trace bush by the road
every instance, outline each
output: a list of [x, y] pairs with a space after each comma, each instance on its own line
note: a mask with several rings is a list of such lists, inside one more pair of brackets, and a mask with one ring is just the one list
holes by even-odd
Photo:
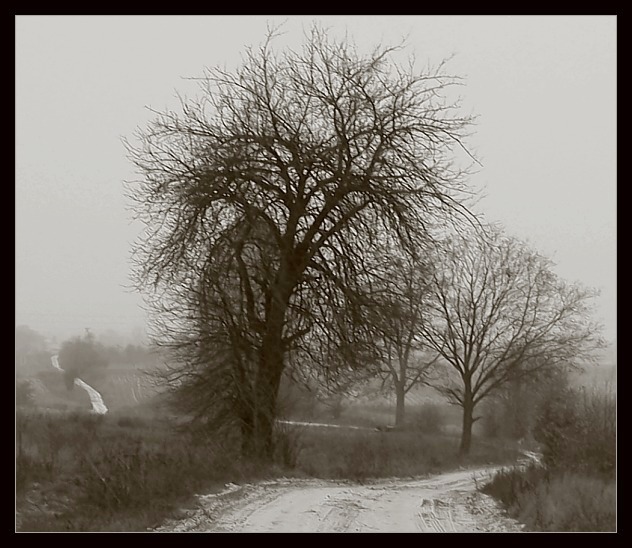
[[502, 501], [511, 516], [527, 526], [525, 530], [555, 532], [611, 532], [616, 530], [616, 494], [614, 481], [573, 473], [552, 473], [540, 466], [531, 466], [526, 469], [507, 469], [497, 474], [482, 490]]
[[607, 385], [605, 390], [574, 390], [568, 389], [545, 402], [534, 432], [535, 439], [541, 444], [544, 462], [549, 469], [571, 470], [593, 474], [597, 473], [614, 479], [616, 467], [616, 395]]
[[213, 444], [207, 439], [201, 439], [176, 430], [163, 418], [149, 417], [129, 419], [119, 415], [97, 415], [86, 413], [49, 413], [18, 411], [16, 417], [17, 442], [16, 449], [16, 488], [19, 531], [138, 531], [157, 524], [184, 499], [201, 490], [213, 491], [220, 488], [228, 481], [236, 481], [256, 477], [256, 471], [235, 460], [230, 452]]
[[534, 531], [576, 532], [585, 531], [616, 531], [616, 394], [607, 386], [605, 390], [565, 390], [543, 404], [534, 433], [541, 446], [543, 466], [518, 467], [498, 473], [492, 481], [483, 487], [483, 491], [501, 500], [510, 514]]

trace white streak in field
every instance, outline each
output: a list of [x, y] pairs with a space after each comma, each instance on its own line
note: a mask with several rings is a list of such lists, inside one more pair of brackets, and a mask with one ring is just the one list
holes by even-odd
[[60, 371], [64, 372], [63, 371], [59, 365], [58, 361], [58, 357], [57, 355], [53, 355], [51, 358], [52, 363], [53, 367]]
[[[74, 379], [74, 384], [84, 389], [88, 393], [92, 407], [92, 412], [99, 414], [105, 414], [108, 410], [104, 403], [101, 394], [78, 377]], [[58, 357], [57, 355], [52, 355], [51, 360], [52, 366], [63, 373], [63, 369], [59, 366]]]
[[104, 403], [100, 393], [80, 379], [75, 377], [74, 383], [88, 392], [92, 406], [94, 412], [98, 414], [105, 414], [108, 410]]
[[134, 384], [131, 385], [131, 390], [133, 398], [135, 403], [138, 403], [138, 399], [136, 394], [136, 390], [135, 389]]
[[283, 424], [299, 426], [319, 427], [330, 428], [351, 429], [358, 430], [362, 430], [375, 431], [375, 428], [357, 426], [343, 425], [337, 425], [333, 424], [321, 423], [306, 422], [296, 421], [278, 420], [277, 422]]

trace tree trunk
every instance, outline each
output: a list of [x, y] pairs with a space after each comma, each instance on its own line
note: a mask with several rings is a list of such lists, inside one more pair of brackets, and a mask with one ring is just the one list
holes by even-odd
[[274, 454], [274, 431], [276, 416], [277, 398], [284, 366], [283, 333], [283, 327], [291, 289], [290, 285], [286, 283], [276, 286], [280, 289], [272, 293], [278, 298], [272, 298], [266, 320], [266, 331], [261, 345], [257, 375], [254, 388], [253, 414], [254, 422], [252, 446], [255, 458], [268, 462], [272, 461]]
[[256, 453], [254, 446], [254, 418], [250, 405], [246, 409], [245, 405], [240, 414], [241, 445], [241, 455], [252, 458]]
[[474, 407], [473, 397], [470, 388], [466, 387], [463, 400], [463, 414], [462, 433], [459, 453], [462, 457], [468, 455], [470, 451], [472, 438], [472, 428], [474, 421], [473, 413]]
[[395, 426], [399, 427], [403, 426], [405, 417], [405, 390], [402, 382], [395, 382], [396, 402]]
[[283, 354], [281, 350], [281, 339], [276, 343], [264, 343], [262, 348], [255, 389], [253, 411], [253, 426], [251, 434], [252, 439], [249, 445], [250, 457], [269, 462], [272, 460], [274, 451], [274, 439], [273, 439], [276, 414], [277, 399], [283, 368]]

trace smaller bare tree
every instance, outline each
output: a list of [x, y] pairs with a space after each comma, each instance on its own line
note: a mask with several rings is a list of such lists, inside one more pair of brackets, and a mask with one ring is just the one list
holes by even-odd
[[441, 355], [448, 367], [457, 376], [449, 376], [439, 387], [452, 401], [463, 408], [463, 422], [460, 452], [466, 455], [470, 450], [475, 407], [487, 396], [514, 379], [539, 376], [550, 369], [574, 366], [591, 359], [593, 351], [603, 344], [598, 326], [590, 320], [590, 301], [595, 292], [561, 280], [552, 271], [551, 261], [536, 253], [520, 241], [507, 236], [500, 230], [488, 226], [485, 230], [452, 237], [442, 245], [436, 257], [438, 268], [433, 274], [430, 285], [428, 315], [421, 324], [425, 343]]
[[421, 334], [421, 324], [424, 319], [423, 309], [425, 305], [424, 300], [427, 289], [427, 279], [430, 274], [430, 268], [419, 260], [406, 255], [398, 257], [389, 257], [386, 265], [382, 291], [378, 292], [380, 303], [376, 310], [379, 320], [374, 323], [381, 326], [381, 336], [383, 344], [383, 358], [378, 365], [378, 373], [382, 378], [382, 387], [392, 387], [396, 396], [395, 427], [401, 427], [405, 420], [405, 398], [413, 387], [423, 384], [428, 384], [428, 378], [438, 357], [437, 352], [431, 353], [425, 347]]

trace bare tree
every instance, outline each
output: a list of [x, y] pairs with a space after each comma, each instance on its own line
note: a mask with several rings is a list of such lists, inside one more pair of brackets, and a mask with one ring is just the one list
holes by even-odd
[[447, 240], [437, 253], [437, 268], [432, 278], [428, 317], [422, 324], [425, 342], [440, 354], [449, 368], [457, 375], [440, 387], [463, 411], [463, 424], [460, 451], [466, 455], [470, 450], [475, 407], [483, 398], [512, 380], [539, 375], [552, 368], [572, 366], [591, 358], [592, 352], [602, 344], [599, 327], [590, 320], [590, 302], [594, 292], [561, 280], [552, 271], [551, 261], [532, 251], [528, 246], [489, 226], [487, 230], [456, 236]]
[[431, 267], [420, 258], [415, 259], [405, 254], [398, 257], [386, 257], [381, 291], [375, 291], [375, 297], [377, 302], [375, 324], [380, 326], [380, 335], [383, 346], [383, 353], [377, 369], [383, 380], [382, 386], [392, 386], [396, 397], [395, 426], [400, 428], [405, 422], [405, 398], [412, 388], [421, 384], [427, 384], [434, 365], [438, 357], [437, 352], [428, 352], [421, 335], [422, 331], [421, 323], [424, 319], [425, 295]]
[[412, 65], [404, 69], [391, 60], [398, 48], [377, 47], [370, 55], [360, 55], [348, 41], [332, 41], [323, 30], [314, 27], [301, 51], [275, 52], [273, 31], [259, 49], [248, 49], [238, 70], [207, 69], [201, 81], [202, 98], [182, 102], [182, 113], [159, 112], [155, 121], [137, 135], [139, 144], [127, 146], [142, 180], [129, 184], [128, 192], [148, 230], [135, 247], [137, 283], [160, 301], [161, 340], [186, 350], [205, 370], [192, 385], [188, 360], [182, 361], [177, 386], [195, 386], [198, 393], [208, 391], [206, 403], [222, 396], [214, 382], [216, 354], [222, 355], [220, 371], [248, 405], [243, 432], [248, 453], [270, 457], [277, 395], [283, 370], [317, 365], [334, 375], [336, 369], [360, 368], [370, 356], [372, 343], [366, 319], [367, 293], [374, 275], [365, 257], [387, 240], [392, 247], [414, 249], [433, 220], [463, 213], [464, 174], [452, 165], [470, 119], [456, 115], [455, 106], [445, 98], [445, 89], [460, 80], [445, 73], [444, 65], [417, 73]]

